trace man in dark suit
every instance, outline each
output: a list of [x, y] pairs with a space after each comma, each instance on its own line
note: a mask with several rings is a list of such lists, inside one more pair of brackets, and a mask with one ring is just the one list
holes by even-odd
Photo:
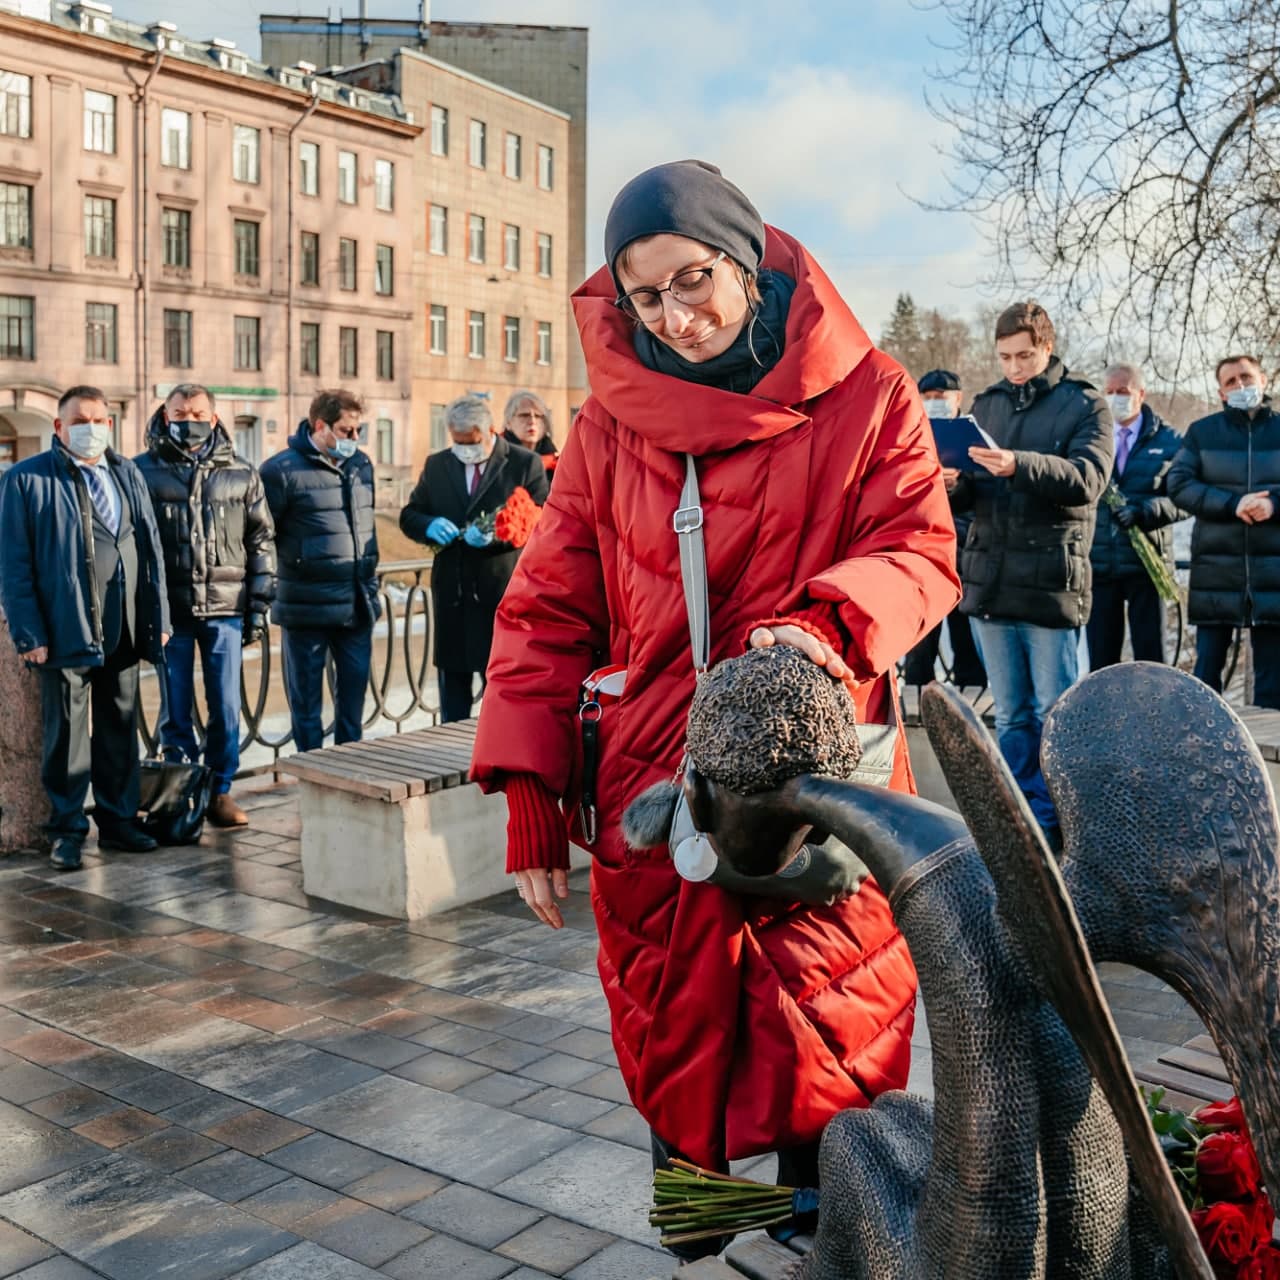
[[170, 632], [162, 552], [148, 490], [135, 466], [110, 448], [111, 422], [104, 393], [94, 387], [76, 386], [61, 396], [51, 448], [10, 468], [0, 487], [0, 597], [17, 651], [39, 673], [42, 685], [43, 756], [42, 779], [52, 807], [47, 830], [53, 842], [51, 862], [60, 869], [78, 868], [88, 823], [83, 807], [92, 780], [100, 848], [134, 852], [155, 849], [155, 842], [135, 825], [139, 799], [139, 761], [135, 712], [140, 657], [159, 663]]
[[516, 488], [523, 487], [539, 506], [546, 502], [549, 484], [539, 456], [502, 438], [494, 429], [490, 409], [484, 398], [470, 394], [453, 401], [446, 410], [446, 422], [453, 445], [427, 458], [422, 475], [399, 519], [405, 535], [436, 547], [432, 576], [435, 663], [438, 673], [442, 721], [447, 722], [468, 718], [472, 710], [475, 674], [479, 674], [482, 691], [491, 646], [494, 614], [519, 558], [519, 549], [497, 540], [475, 522], [501, 508]]

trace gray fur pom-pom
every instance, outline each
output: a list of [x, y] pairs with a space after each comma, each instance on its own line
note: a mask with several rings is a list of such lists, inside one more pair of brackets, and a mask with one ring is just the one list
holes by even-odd
[[659, 847], [667, 841], [679, 794], [679, 787], [669, 780], [652, 785], [641, 793], [627, 806], [622, 818], [623, 835], [629, 847], [636, 850]]

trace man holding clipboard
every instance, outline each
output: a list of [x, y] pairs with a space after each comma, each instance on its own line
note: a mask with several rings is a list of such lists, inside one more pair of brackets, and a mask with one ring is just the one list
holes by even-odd
[[997, 319], [994, 346], [1005, 376], [975, 399], [972, 412], [985, 438], [969, 443], [947, 485], [956, 511], [973, 510], [973, 521], [959, 559], [964, 592], [960, 607], [969, 616], [993, 697], [998, 741], [1005, 759], [1051, 844], [1060, 842], [1057, 817], [1039, 768], [1041, 728], [1052, 705], [1079, 677], [1080, 636], [1091, 609], [1090, 553], [1098, 501], [1111, 473], [1114, 445], [1111, 413], [1104, 397], [1085, 381], [1072, 376], [1053, 351], [1056, 335], [1048, 315], [1032, 300], [1007, 307]]

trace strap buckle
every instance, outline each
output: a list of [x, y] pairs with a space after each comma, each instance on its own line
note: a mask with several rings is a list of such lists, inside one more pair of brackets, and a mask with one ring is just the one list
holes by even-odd
[[699, 505], [678, 508], [673, 515], [673, 527], [675, 532], [680, 535], [692, 533], [703, 527], [703, 508]]

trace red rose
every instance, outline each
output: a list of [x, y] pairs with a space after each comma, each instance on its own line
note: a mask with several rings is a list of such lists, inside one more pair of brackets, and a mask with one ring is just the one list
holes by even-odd
[[494, 537], [516, 548], [522, 548], [528, 541], [542, 514], [542, 510], [523, 487], [516, 487], [502, 508], [496, 514], [494, 520]]
[[1223, 1201], [1204, 1210], [1191, 1212], [1192, 1220], [1206, 1253], [1217, 1271], [1219, 1264], [1238, 1266], [1254, 1254], [1258, 1242], [1253, 1225], [1242, 1206]]
[[1226, 1131], [1211, 1134], [1203, 1140], [1195, 1157], [1199, 1189], [1204, 1200], [1209, 1203], [1220, 1200], [1243, 1200], [1253, 1198], [1259, 1191], [1261, 1184], [1261, 1170], [1251, 1142], [1246, 1134]]
[[1280, 1250], [1273, 1244], [1266, 1244], [1259, 1248], [1250, 1258], [1246, 1260], [1237, 1273], [1237, 1280], [1280, 1280]]
[[1246, 1130], [1246, 1123], [1241, 1104], [1238, 1098], [1234, 1097], [1225, 1102], [1212, 1102], [1204, 1105], [1193, 1114], [1193, 1119], [1199, 1124], [1209, 1129], [1242, 1132]]
[[1255, 1232], [1259, 1242], [1267, 1242], [1272, 1239], [1273, 1227], [1275, 1220], [1275, 1213], [1265, 1192], [1260, 1190], [1251, 1202], [1247, 1203], [1245, 1207], [1254, 1225]]

